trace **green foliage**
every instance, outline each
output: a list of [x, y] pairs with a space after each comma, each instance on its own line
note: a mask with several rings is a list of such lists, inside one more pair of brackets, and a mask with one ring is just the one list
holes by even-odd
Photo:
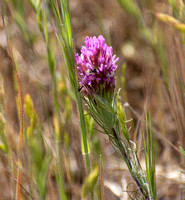
[[91, 138], [92, 138], [93, 134], [94, 124], [94, 120], [87, 112], [85, 115], [85, 119], [87, 130]]
[[72, 105], [71, 98], [68, 96], [66, 96], [65, 100], [65, 104], [64, 108], [65, 108], [64, 114], [65, 118], [65, 122], [67, 125], [70, 121], [72, 113]]
[[61, 12], [60, 11], [56, 0], [51, 0], [51, 4], [55, 17], [55, 18], [58, 28], [59, 33], [57, 34], [57, 38], [61, 48], [63, 52], [63, 56], [65, 61], [65, 66], [66, 66], [70, 82], [77, 101], [78, 108], [80, 120], [81, 133], [81, 137], [82, 151], [85, 156], [87, 171], [90, 172], [90, 163], [88, 153], [90, 152], [87, 135], [87, 131], [85, 122], [84, 113], [82, 105], [81, 95], [78, 91], [79, 86], [76, 75], [75, 68], [75, 60], [74, 55], [73, 44], [72, 31], [70, 14], [68, 1], [60, 0], [60, 4]]
[[43, 28], [42, 21], [43, 15], [41, 5], [41, 0], [29, 0], [31, 5], [32, 5], [32, 6], [36, 13], [36, 17], [37, 23], [41, 32], [43, 32]]
[[99, 133], [95, 128], [95, 122], [93, 118], [92, 118], [90, 114], [86, 113], [88, 114], [85, 114], [85, 119], [87, 130], [90, 136], [91, 146], [92, 158], [94, 159], [98, 159], [99, 161], [99, 156], [103, 154], [101, 147], [101, 144], [99, 138]]
[[156, 50], [158, 54], [159, 59], [161, 64], [162, 69], [162, 73], [164, 84], [167, 90], [169, 89], [169, 78], [168, 63], [169, 65], [166, 53], [164, 47], [164, 43], [162, 34], [160, 30], [157, 30], [157, 39]]
[[37, 12], [37, 10], [41, 8], [41, 0], [29, 0], [30, 3], [36, 12]]
[[126, 64], [123, 64], [122, 67], [122, 73], [123, 73], [121, 78], [122, 86], [122, 90], [125, 91], [126, 85], [126, 68], [127, 68]]
[[32, 159], [32, 167], [34, 175], [37, 185], [40, 197], [40, 199], [44, 200], [46, 197], [47, 187], [47, 183], [46, 185], [48, 171], [51, 160], [51, 158], [49, 154], [45, 152], [45, 147], [43, 141], [43, 139], [41, 133], [38, 132], [29, 142], [30, 142], [31, 151]]
[[128, 130], [127, 129], [126, 122], [126, 118], [124, 110], [121, 104], [118, 102], [117, 109], [117, 113], [118, 117], [121, 127], [122, 132], [124, 135], [124, 136], [128, 143], [130, 143]]
[[51, 160], [51, 158], [49, 154], [48, 154], [44, 144], [44, 140], [39, 126], [37, 120], [37, 114], [34, 108], [33, 102], [29, 94], [28, 93], [25, 97], [24, 102], [24, 110], [28, 117], [30, 125], [27, 127], [27, 131], [28, 143], [30, 147], [32, 161], [31, 162], [31, 166], [32, 164], [31, 170], [33, 171], [34, 177], [35, 178], [39, 193], [40, 199], [44, 200], [46, 197], [47, 187], [47, 183], [46, 185], [48, 171]]
[[10, 152], [9, 151], [8, 143], [7, 138], [5, 132], [5, 120], [2, 114], [0, 112], [0, 151], [2, 151], [6, 153]]
[[25, 39], [28, 43], [28, 44], [32, 45], [33, 43], [34, 37], [30, 32], [27, 27], [26, 20], [25, 22], [26, 17], [26, 13], [25, 2], [24, 0], [13, 0], [9, 1], [11, 2], [14, 9], [13, 12], [13, 16], [19, 28], [23, 34], [23, 35]]
[[137, 5], [134, 0], [118, 0], [118, 1], [124, 10], [129, 14], [135, 18], [135, 19], [138, 23], [140, 26], [142, 23], [142, 19], [140, 11]]
[[63, 51], [65, 61], [69, 77], [70, 81], [72, 86], [76, 93], [78, 86], [78, 82], [75, 75], [75, 64], [73, 51], [72, 34], [71, 22], [69, 8], [68, 1], [61, 0], [60, 2], [60, 6], [62, 11], [62, 15], [60, 15], [60, 13], [57, 2], [55, 0], [51, 0], [51, 3], [55, 17], [58, 26], [59, 32], [58, 36], [57, 34], [58, 41]]
[[185, 5], [183, 1], [180, 1], [180, 19], [181, 19], [184, 24], [185, 22]]
[[88, 106], [90, 111], [91, 115], [98, 125], [103, 128], [108, 135], [112, 132], [111, 131], [112, 127], [114, 127], [114, 123], [115, 113], [113, 108], [110, 103], [109, 103], [105, 100], [101, 100], [103, 99], [99, 97], [94, 100], [90, 100], [86, 98], [84, 99]]
[[[58, 101], [57, 81], [56, 74], [56, 67], [54, 42], [49, 34], [48, 27], [48, 23], [46, 9], [47, 4], [41, 4], [41, 1], [38, 1], [30, 0], [30, 2], [34, 9], [36, 13], [37, 23], [43, 36], [45, 40], [47, 50], [47, 54], [48, 64], [52, 80], [52, 86], [54, 102], [55, 115], [54, 120], [54, 124], [56, 140], [57, 145], [58, 167], [55, 171], [56, 178], [59, 190], [60, 198], [60, 199], [65, 200], [67, 199], [65, 192], [64, 183], [61, 155], [61, 138], [60, 133], [61, 135], [61, 129], [62, 125], [61, 124], [60, 109]], [[65, 111], [65, 120], [69, 121], [71, 108], [70, 105], [71, 105], [68, 98], [66, 98], [65, 106], [67, 106]]]
[[[152, 194], [149, 189], [149, 185], [147, 181], [144, 173], [141, 167], [139, 160], [137, 156], [137, 152], [135, 147], [135, 143], [130, 140], [129, 137], [129, 132], [126, 126], [126, 119], [125, 114], [121, 105], [118, 101], [119, 89], [118, 92], [114, 94], [114, 95], [111, 102], [109, 98], [105, 99], [96, 95], [92, 97], [84, 97], [84, 99], [88, 107], [90, 113], [93, 118], [99, 126], [103, 129], [103, 133], [107, 135], [114, 149], [118, 151], [125, 162], [131, 174], [141, 193], [141, 197], [142, 196], [144, 200], [145, 198], [151, 200]], [[120, 134], [120, 124], [123, 134], [124, 135]], [[134, 146], [134, 149], [131, 144], [131, 142]], [[123, 139], [120, 137], [124, 136], [124, 138]]]
[[[34, 0], [29, 0], [36, 14], [37, 23], [46, 44], [48, 64], [52, 80], [52, 84], [54, 104], [54, 129], [56, 137], [57, 149], [57, 166], [54, 166], [54, 171], [60, 194], [60, 199], [65, 200], [67, 199], [64, 180], [63, 169], [63, 163], [61, 151], [63, 146], [61, 148], [61, 137], [64, 142], [64, 150], [67, 150], [66, 146], [70, 148], [70, 138], [66, 129], [70, 122], [73, 110], [72, 105], [72, 99], [77, 101], [80, 120], [81, 134], [82, 152], [85, 156], [88, 175], [83, 184], [82, 191], [82, 198], [87, 198], [89, 194], [92, 194], [98, 178], [99, 170], [97, 165], [91, 172], [89, 156], [90, 146], [92, 151], [92, 159], [96, 150], [98, 157], [101, 151], [100, 142], [96, 132], [94, 130], [95, 122], [102, 128], [99, 132], [107, 134], [112, 145], [125, 161], [132, 177], [142, 194], [138, 199], [157, 199], [156, 183], [155, 176], [155, 164], [153, 142], [154, 144], [152, 129], [151, 118], [146, 115], [146, 138], [143, 133], [144, 152], [146, 165], [146, 177], [143, 171], [137, 153], [136, 144], [130, 140], [129, 133], [127, 126], [126, 115], [122, 106], [118, 99], [119, 91], [114, 95], [113, 100], [111, 95], [104, 94], [105, 99], [95, 95], [91, 100], [84, 99], [88, 106], [90, 115], [84, 115], [81, 98], [81, 93], [78, 92], [79, 86], [75, 69], [75, 62], [71, 22], [69, 8], [68, 0], [52, 0], [48, 1]], [[36, 112], [30, 95], [25, 95], [24, 109], [28, 118], [27, 137], [31, 153], [31, 164], [30, 168], [33, 173], [33, 177], [36, 182], [40, 199], [46, 199], [47, 187], [47, 176], [51, 161], [51, 156], [44, 142], [44, 138], [41, 124], [39, 124], [38, 117]], [[144, 39], [147, 44], [143, 43], [145, 49], [145, 45], [153, 51], [155, 62], [161, 64], [162, 69], [162, 73], [161, 77], [167, 90], [170, 91], [170, 76], [169, 65], [166, 51], [162, 36], [163, 34], [158, 26], [148, 28], [144, 23], [146, 15], [142, 13], [140, 8], [143, 3], [153, 5], [154, 1], [118, 0], [121, 6], [128, 15], [128, 17], [134, 19], [137, 23], [135, 39], [137, 40], [138, 35]], [[146, 24], [150, 24], [154, 25], [151, 19], [156, 16], [157, 18], [180, 32], [184, 38], [185, 28], [185, 7], [183, 1], [169, 0], [168, 1], [174, 13], [168, 15], [161, 13], [153, 14], [154, 10], [148, 10], [151, 15], [146, 21]], [[56, 60], [56, 47], [52, 36], [49, 31], [50, 19], [51, 15], [49, 6], [52, 6], [53, 12], [55, 17], [54, 19], [58, 26], [57, 38], [62, 50], [72, 90], [71, 90], [66, 82], [62, 87], [60, 97], [59, 95]], [[33, 38], [29, 31], [25, 20], [26, 16], [25, 4], [25, 0], [11, 0], [13, 11], [13, 16], [24, 37], [29, 43], [33, 43]], [[5, 120], [3, 114], [0, 113], [0, 152], [9, 153], [9, 148], [5, 130]], [[122, 67], [123, 76], [121, 80], [125, 91], [125, 73], [126, 67], [125, 63]], [[185, 157], [185, 152], [183, 148], [179, 146], [181, 152]], [[153, 37], [157, 31], [157, 43]], [[65, 117], [60, 117], [61, 110], [64, 110], [63, 115]], [[89, 146], [87, 135], [91, 140], [91, 145]], [[134, 59], [133, 65], [136, 64]]]
[[27, 129], [27, 136], [29, 140], [31, 136], [32, 138], [35, 130], [36, 130], [37, 124], [37, 115], [35, 110], [34, 109], [33, 102], [29, 94], [28, 93], [25, 97], [24, 102], [24, 108], [25, 112], [29, 118], [29, 122], [30, 124]]
[[180, 0], [179, 2], [175, 0], [168, 0], [169, 3], [173, 10], [174, 17], [178, 19], [183, 21], [184, 23], [185, 21], [185, 8], [183, 0]]
[[183, 155], [185, 156], [185, 152], [183, 148], [180, 146], [179, 147]]
[[[113, 99], [109, 98], [113, 95], [110, 94], [110, 96], [105, 96], [105, 98], [103, 98], [97, 95], [93, 95], [95, 96], [91, 98], [92, 97], [87, 98], [85, 97], [83, 98], [86, 103], [88, 106], [89, 111], [91, 115], [98, 125], [104, 130], [106, 134], [110, 136], [112, 132], [112, 128], [116, 128], [117, 131], [118, 129], [118, 121], [116, 112], [117, 106], [117, 100], [119, 93], [120, 90], [118, 90], [118, 92], [114, 94], [115, 95], [111, 98]], [[118, 132], [119, 134], [119, 131]]]
[[129, 19], [130, 17], [133, 18], [135, 21], [137, 26], [135, 27], [139, 34], [141, 38], [142, 38], [148, 42], [152, 44], [153, 42], [153, 36], [152, 31], [144, 24], [145, 20], [142, 14], [143, 11], [140, 10], [140, 6], [138, 5], [137, 1], [133, 0], [117, 0], [120, 4], [123, 9], [128, 15]]
[[173, 17], [162, 13], [157, 13], [156, 15], [159, 20], [160, 18], [160, 20], [169, 24], [176, 28], [178, 30], [182, 32], [183, 33], [185, 33], [185, 24], [181, 23], [180, 21]]
[[175, 0], [168, 0], [169, 3], [173, 10], [174, 14], [178, 19], [179, 16], [179, 12], [177, 4], [177, 1]]
[[86, 199], [88, 195], [89, 194], [93, 192], [95, 185], [97, 182], [98, 177], [99, 173], [99, 168], [97, 164], [93, 169], [92, 171], [85, 180], [82, 187], [82, 199]]
[[144, 132], [143, 135], [143, 140], [144, 146], [145, 158], [146, 170], [147, 178], [149, 185], [150, 194], [152, 195], [151, 198], [155, 200], [156, 198], [157, 200], [156, 180], [155, 179], [155, 168], [154, 151], [153, 138], [153, 134], [151, 130], [152, 126], [151, 123], [151, 119], [149, 115], [149, 120], [148, 122], [148, 117], [146, 113], [146, 130], [147, 136], [146, 141], [145, 143]]
[[37, 23], [41, 32], [43, 32], [43, 25], [42, 21], [43, 15], [41, 5], [41, 0], [29, 0], [29, 1], [36, 13], [36, 17]]

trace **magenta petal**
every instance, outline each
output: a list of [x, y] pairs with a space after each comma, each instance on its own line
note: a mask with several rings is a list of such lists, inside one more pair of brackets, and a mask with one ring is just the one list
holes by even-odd
[[81, 51], [81, 55], [77, 54], [76, 55], [76, 60], [79, 79], [79, 83], [83, 86], [88, 94], [92, 94], [94, 91], [97, 94], [101, 93], [102, 87], [106, 90], [110, 90], [112, 88], [114, 91], [115, 83], [115, 71], [117, 67], [116, 62], [120, 59], [115, 57], [117, 56], [113, 54], [113, 48], [105, 43], [105, 38], [101, 35], [97, 37], [96, 36], [90, 37], [87, 36], [85, 40], [85, 46], [82, 46]]

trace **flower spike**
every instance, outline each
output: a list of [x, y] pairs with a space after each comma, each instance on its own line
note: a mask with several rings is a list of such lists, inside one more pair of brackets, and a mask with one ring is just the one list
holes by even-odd
[[85, 42], [85, 46], [82, 46], [81, 50], [81, 54], [80, 56], [77, 52], [76, 56], [77, 68], [79, 77], [79, 81], [80, 85], [84, 87], [83, 92], [91, 96], [95, 95], [99, 95], [105, 98], [105, 93], [110, 92], [113, 96], [115, 85], [115, 72], [117, 68], [116, 62], [120, 59], [113, 55], [113, 50], [111, 46], [109, 48], [105, 42], [105, 38], [101, 35], [97, 37], [88, 37], [87, 35]]

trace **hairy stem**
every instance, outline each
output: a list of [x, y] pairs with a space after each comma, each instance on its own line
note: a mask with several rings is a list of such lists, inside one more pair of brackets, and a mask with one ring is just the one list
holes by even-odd
[[138, 178], [136, 174], [133, 170], [133, 167], [130, 159], [126, 152], [125, 148], [122, 143], [118, 136], [117, 136], [116, 132], [114, 128], [112, 128], [113, 133], [115, 138], [115, 142], [116, 142], [121, 153], [125, 161], [132, 176], [135, 182], [139, 188], [139, 189], [144, 197], [145, 197], [146, 200], [147, 200], [151, 199], [149, 197], [148, 191], [145, 191], [142, 186], [142, 184]]

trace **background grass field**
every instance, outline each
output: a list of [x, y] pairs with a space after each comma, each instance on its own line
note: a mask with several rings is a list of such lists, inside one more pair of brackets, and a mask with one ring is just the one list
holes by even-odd
[[[98, 127], [89, 115], [85, 115], [89, 146], [87, 146], [88, 155], [82, 154], [79, 114], [75, 93], [80, 94], [71, 83], [65, 65], [66, 54], [61, 49], [56, 36], [58, 32], [55, 15], [52, 10], [51, 1], [21, 0], [0, 1], [1, 8], [0, 33], [0, 168], [0, 200], [18, 199], [72, 199], [76, 200], [84, 198], [91, 199], [94, 190], [94, 198], [110, 200], [123, 199], [137, 199], [137, 189], [130, 175], [126, 166], [119, 156], [111, 146], [107, 137], [97, 131]], [[119, 99], [125, 110], [128, 121], [127, 125], [130, 130], [130, 137], [137, 145], [137, 151], [141, 164], [145, 167], [144, 161], [143, 138], [142, 133], [146, 133], [147, 128], [152, 132], [154, 140], [155, 168], [157, 187], [157, 199], [164, 200], [179, 200], [185, 198], [185, 175], [184, 171], [185, 161], [179, 147], [185, 148], [185, 2], [181, 0], [100, 0], [69, 0], [69, 4], [73, 34], [73, 43], [75, 52], [79, 52], [86, 36], [103, 35], [107, 44], [113, 46], [114, 52], [119, 58], [116, 75], [117, 89], [121, 88]], [[94, 170], [89, 177], [88, 160]], [[146, 113], [150, 113], [150, 123], [146, 123]], [[84, 109], [87, 114], [87, 107], [83, 104]], [[23, 115], [19, 114], [23, 108]]]

